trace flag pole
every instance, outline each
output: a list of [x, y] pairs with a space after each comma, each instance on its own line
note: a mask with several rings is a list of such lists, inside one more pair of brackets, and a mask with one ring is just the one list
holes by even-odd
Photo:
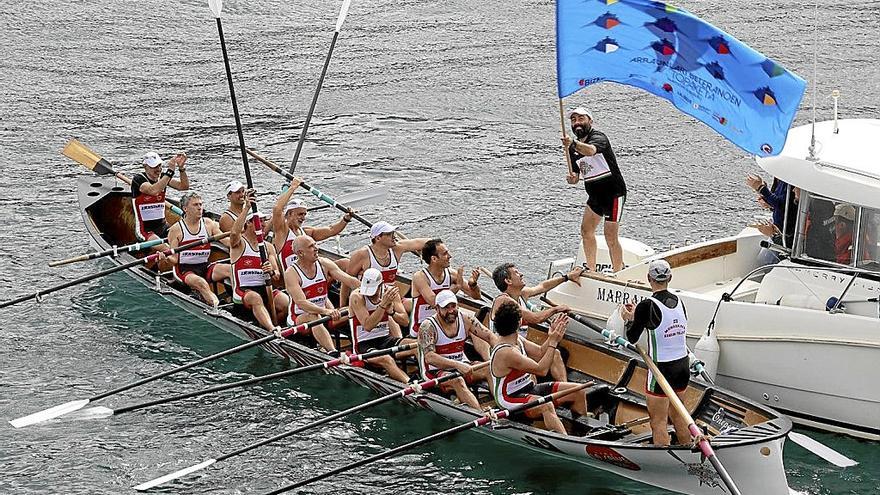
[[[567, 137], [565, 117], [564, 113], [563, 98], [558, 98], [559, 109], [560, 121], [563, 138]], [[572, 165], [571, 158], [568, 148], [565, 148], [564, 151], [568, 168], [569, 175], [574, 174]]]

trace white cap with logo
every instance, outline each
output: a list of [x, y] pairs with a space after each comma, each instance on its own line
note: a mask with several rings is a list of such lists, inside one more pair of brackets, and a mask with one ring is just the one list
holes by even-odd
[[665, 282], [671, 279], [672, 275], [671, 267], [667, 261], [663, 259], [658, 259], [650, 262], [648, 266], [648, 278], [657, 282]]
[[236, 192], [243, 190], [246, 186], [238, 180], [231, 180], [227, 185], [225, 190], [227, 195]]
[[307, 210], [307, 204], [304, 200], [296, 198], [292, 200], [285, 206], [284, 210], [284, 214], [292, 210], [298, 209], [302, 209]]
[[364, 272], [360, 287], [361, 293], [366, 296], [371, 296], [375, 295], [383, 280], [381, 271], [375, 268], [369, 268]]
[[398, 226], [394, 226], [384, 221], [380, 221], [374, 224], [373, 224], [370, 230], [371, 238], [375, 238], [382, 234], [396, 231]]
[[457, 298], [453, 292], [448, 289], [444, 289], [438, 293], [435, 299], [435, 307], [445, 307], [450, 304], [455, 303], [457, 304]]
[[158, 153], [152, 151], [145, 154], [143, 160], [143, 164], [151, 168], [155, 168], [161, 166], [163, 162]]

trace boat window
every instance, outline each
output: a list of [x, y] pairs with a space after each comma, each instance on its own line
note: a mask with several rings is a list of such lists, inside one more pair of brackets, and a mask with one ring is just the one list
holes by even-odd
[[835, 232], [835, 220], [834, 215], [835, 205], [832, 200], [811, 194], [805, 203], [806, 209], [799, 239], [798, 253], [815, 259], [833, 262], [837, 262]]
[[856, 266], [862, 268], [880, 272], [880, 238], [877, 237], [880, 232], [880, 210], [867, 208], [861, 208], [861, 214], [859, 223], [858, 252], [856, 259]]

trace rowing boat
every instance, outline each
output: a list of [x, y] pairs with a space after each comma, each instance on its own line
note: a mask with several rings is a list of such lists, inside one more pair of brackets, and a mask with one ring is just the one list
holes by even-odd
[[[501, 419], [476, 431], [517, 446], [568, 459], [650, 485], [681, 493], [694, 494], [727, 493], [722, 481], [710, 465], [689, 446], [657, 447], [650, 444], [651, 434], [645, 405], [644, 386], [647, 371], [643, 363], [609, 344], [568, 335], [559, 345], [567, 351], [567, 366], [570, 380], [580, 382], [592, 380], [597, 384], [588, 390], [589, 405], [594, 417], [573, 419], [561, 408], [558, 413], [570, 434], [564, 435], [542, 429], [539, 424]], [[717, 453], [743, 493], [790, 494], [782, 459], [783, 446], [792, 426], [790, 420], [771, 409], [722, 389], [692, 381], [685, 394], [684, 403], [699, 426], [707, 432]], [[130, 195], [112, 176], [82, 178], [78, 179], [78, 194], [82, 215], [94, 249], [103, 250], [134, 241]], [[269, 335], [266, 331], [225, 311], [211, 312], [209, 306], [167, 276], [139, 266], [125, 271], [128, 275], [181, 309], [245, 340], [253, 340]], [[437, 394], [422, 392], [402, 399], [411, 405], [427, 409], [455, 422], [473, 421], [483, 414]], [[367, 368], [354, 366], [340, 366], [330, 371], [383, 395], [398, 391], [402, 384]], [[328, 355], [301, 341], [285, 340], [263, 345], [270, 352], [304, 366], [329, 360]], [[485, 304], [462, 297], [459, 302], [464, 312], [478, 312]], [[548, 336], [546, 327], [532, 326], [527, 338], [540, 343]], [[477, 390], [478, 397], [485, 408], [494, 404], [487, 390]], [[229, 302], [229, 289], [220, 284], [215, 289], [221, 301]], [[110, 260], [118, 264], [135, 259], [127, 251]], [[217, 244], [212, 255], [213, 260], [228, 256], [223, 247]], [[402, 295], [409, 291], [409, 279], [397, 276]], [[343, 253], [321, 250], [324, 256], [339, 258]], [[342, 350], [350, 343], [344, 335], [337, 338]], [[176, 215], [169, 212], [169, 223], [176, 220]]]

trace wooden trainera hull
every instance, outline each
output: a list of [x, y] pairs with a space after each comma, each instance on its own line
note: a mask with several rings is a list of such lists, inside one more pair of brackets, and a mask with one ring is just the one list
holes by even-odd
[[[604, 374], [571, 373], [609, 385], [608, 399], [618, 401], [614, 411], [614, 424], [629, 421], [635, 425], [625, 434], [610, 427], [598, 427], [587, 436], [562, 435], [519, 422], [503, 420], [476, 431], [515, 445], [574, 461], [675, 492], [691, 494], [717, 494], [728, 492], [710, 464], [689, 448], [681, 447], [670, 448], [654, 447], [645, 441], [651, 434], [644, 419], [642, 390], [645, 368], [626, 354], [575, 338], [568, 338], [562, 344], [571, 354], [568, 364], [573, 371], [584, 360], [600, 366]], [[711, 440], [717, 454], [743, 493], [789, 494], [782, 458], [783, 445], [792, 423], [784, 416], [731, 393], [692, 382], [685, 401], [698, 423], [716, 433]], [[123, 189], [111, 178], [88, 178], [79, 180], [79, 194], [84, 221], [95, 249], [105, 249], [128, 242], [125, 210], [130, 204]], [[207, 305], [143, 268], [125, 271], [134, 279], [185, 311], [241, 338], [251, 340], [267, 335], [266, 330], [224, 312], [214, 316], [206, 314]], [[403, 400], [409, 404], [432, 411], [454, 422], [465, 422], [479, 417], [479, 413], [435, 393], [421, 393]], [[380, 394], [400, 391], [402, 384], [366, 368], [342, 366], [331, 371]], [[270, 352], [303, 365], [326, 361], [329, 357], [322, 352], [296, 342], [284, 341], [265, 346]], [[532, 328], [529, 337], [539, 341], [547, 335], [541, 328]], [[462, 308], [477, 310], [481, 303], [461, 298]], [[130, 262], [131, 256], [126, 254], [114, 259], [114, 263]]]

